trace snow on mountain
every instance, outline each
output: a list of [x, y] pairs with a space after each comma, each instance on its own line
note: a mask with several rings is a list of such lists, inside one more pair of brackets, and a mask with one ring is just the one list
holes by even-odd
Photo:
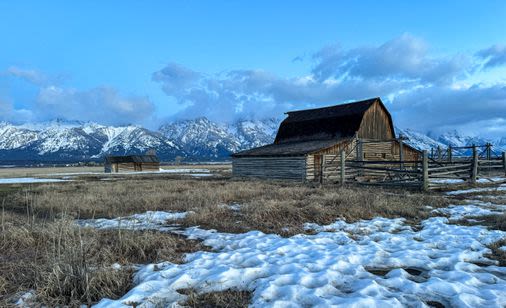
[[198, 158], [211, 158], [215, 159], [219, 158], [228, 157], [229, 154], [241, 149], [241, 142], [231, 133], [226, 125], [213, 122], [204, 117], [201, 117], [193, 120], [183, 120], [161, 126], [159, 130], [165, 137], [182, 147], [191, 157]]
[[275, 119], [257, 120], [242, 120], [229, 124], [213, 122], [204, 117], [195, 119], [178, 121], [161, 126], [159, 131], [175, 143], [181, 145], [190, 157], [208, 159], [228, 159], [228, 156], [234, 152], [264, 145], [273, 142], [280, 121]]
[[[0, 161], [66, 161], [76, 161], [99, 160], [106, 154], [140, 154], [154, 148], [162, 160], [173, 160], [177, 156], [183, 157], [185, 161], [228, 160], [230, 153], [263, 145], [273, 142], [280, 123], [280, 119], [248, 120], [240, 120], [233, 123], [217, 123], [203, 117], [194, 119], [177, 121], [165, 124], [155, 131], [132, 125], [120, 126], [108, 126], [95, 123], [86, 123], [58, 120], [42, 123], [15, 125], [4, 122], [0, 122]], [[428, 135], [408, 129], [396, 128], [397, 133], [407, 137], [406, 143], [418, 149], [445, 148], [450, 144], [454, 147], [474, 144], [481, 145], [490, 142], [494, 144], [493, 150], [498, 154], [506, 149], [506, 137], [494, 141], [462, 135], [455, 131], [448, 132], [439, 136]]]
[[10, 150], [27, 147], [28, 146], [37, 140], [38, 136], [37, 132], [27, 129], [18, 127], [5, 122], [0, 122], [0, 150]]
[[242, 120], [232, 124], [229, 129], [239, 141], [241, 145], [241, 149], [246, 149], [261, 146], [273, 142], [278, 128], [281, 121], [277, 119], [272, 118], [258, 121], [248, 120]]
[[97, 129], [95, 135], [106, 140], [99, 154], [94, 156], [97, 157], [102, 156], [109, 153], [120, 154], [122, 155], [135, 153], [136, 154], [144, 153], [151, 149], [155, 149], [161, 158], [172, 158], [178, 155], [184, 155], [181, 149], [181, 147], [168, 140], [160, 133], [147, 130], [147, 129], [135, 126], [127, 126], [118, 128], [104, 127]]
[[51, 121], [53, 122], [18, 126], [6, 123], [0, 123], [0, 160], [11, 161], [82, 161], [98, 159], [108, 154], [140, 154], [152, 149], [160, 151], [159, 156], [163, 159], [171, 159], [177, 155], [186, 156], [182, 149], [166, 138], [158, 132], [154, 132], [138, 126], [128, 126], [118, 127], [106, 126], [94, 123], [64, 123], [60, 121]]
[[435, 148], [440, 147], [445, 149], [446, 145], [433, 139], [426, 135], [409, 129], [401, 129], [396, 127], [395, 130], [398, 136], [402, 135], [404, 137], [408, 139], [404, 141], [409, 145], [420, 150], [430, 150], [431, 148]]

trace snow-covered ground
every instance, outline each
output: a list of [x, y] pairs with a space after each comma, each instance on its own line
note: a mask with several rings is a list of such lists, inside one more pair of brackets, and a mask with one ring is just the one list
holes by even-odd
[[490, 202], [485, 202], [478, 200], [469, 200], [463, 205], [452, 205], [446, 208], [444, 208], [433, 210], [433, 212], [447, 215], [450, 220], [460, 220], [466, 218], [470, 218], [479, 216], [494, 215], [499, 215], [506, 212], [506, 205], [492, 203]]
[[[134, 224], [121, 224], [133, 228], [147, 228], [180, 233], [190, 238], [203, 240], [205, 245], [212, 247], [213, 251], [204, 251], [188, 254], [184, 265], [167, 262], [142, 266], [135, 276], [135, 287], [118, 300], [103, 299], [95, 307], [127, 307], [133, 303], [138, 303], [140, 307], [168, 306], [185, 301], [185, 296], [176, 290], [192, 288], [198, 292], [222, 291], [227, 289], [246, 290], [253, 292], [252, 307], [325, 307], [338, 305], [360, 307], [403, 307], [427, 307], [429, 302], [437, 302], [447, 306], [472, 307], [506, 307], [506, 268], [497, 266], [495, 261], [488, 259], [485, 255], [490, 252], [487, 245], [506, 237], [506, 233], [479, 226], [466, 226], [451, 224], [449, 220], [491, 213], [504, 212], [506, 205], [495, 205], [470, 199], [467, 205], [456, 206], [437, 211], [450, 217], [432, 217], [422, 222], [420, 228], [414, 229], [402, 219], [378, 218], [351, 223], [339, 220], [329, 225], [306, 224], [305, 228], [318, 233], [311, 235], [303, 234], [285, 238], [275, 234], [265, 234], [257, 230], [242, 234], [229, 234], [194, 227], [176, 231], [165, 226], [165, 218], [174, 219], [186, 214], [150, 212], [133, 216]], [[89, 220], [80, 224], [92, 227], [120, 227], [119, 220]]]
[[166, 232], [175, 228], [166, 226], [167, 222], [185, 218], [188, 214], [188, 212], [175, 212], [153, 211], [149, 211], [142, 214], [135, 214], [130, 216], [111, 219], [100, 219], [78, 220], [77, 224], [83, 227], [91, 227], [101, 229], [116, 229], [120, 228], [138, 230], [157, 230]]
[[449, 195], [458, 195], [474, 193], [478, 193], [497, 192], [506, 191], [506, 184], [502, 184], [502, 185], [491, 187], [481, 187], [468, 189], [460, 190], [450, 191], [445, 194]]
[[1, 178], [0, 180], [0, 184], [20, 184], [41, 183], [47, 183], [60, 182], [64, 182], [68, 180], [60, 179], [54, 179], [38, 178], [28, 177], [24, 177], [22, 178]]

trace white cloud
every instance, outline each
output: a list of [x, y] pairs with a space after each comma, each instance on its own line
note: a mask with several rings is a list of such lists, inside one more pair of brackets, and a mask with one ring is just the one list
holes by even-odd
[[119, 94], [117, 90], [109, 87], [99, 87], [83, 91], [67, 88], [62, 88], [54, 86], [50, 86], [41, 88], [37, 98], [35, 108], [39, 116], [46, 119], [61, 118], [91, 121], [108, 124], [117, 124], [136, 123], [145, 120], [153, 115], [154, 109], [154, 105], [147, 97], [133, 96], [123, 96]]
[[7, 74], [20, 78], [30, 83], [35, 85], [40, 86], [46, 85], [50, 83], [50, 79], [48, 76], [41, 72], [37, 70], [20, 68], [15, 66], [12, 66], [7, 69]]

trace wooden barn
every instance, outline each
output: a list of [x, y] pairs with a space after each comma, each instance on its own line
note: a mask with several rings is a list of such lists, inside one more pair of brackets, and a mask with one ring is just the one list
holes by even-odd
[[379, 97], [361, 101], [315, 109], [287, 112], [288, 117], [280, 124], [274, 143], [264, 146], [232, 154], [233, 175], [237, 177], [247, 177], [277, 179], [288, 179], [304, 181], [316, 181], [324, 177], [328, 179], [338, 179], [337, 171], [339, 163], [341, 150], [346, 154], [345, 160], [362, 161], [390, 161], [394, 160], [405, 161], [416, 161], [420, 159], [421, 152], [403, 143], [401, 139], [396, 137], [391, 116]]
[[106, 156], [105, 159], [104, 171], [107, 173], [129, 172], [152, 171], [160, 171], [160, 161], [156, 155], [128, 155], [126, 156]]

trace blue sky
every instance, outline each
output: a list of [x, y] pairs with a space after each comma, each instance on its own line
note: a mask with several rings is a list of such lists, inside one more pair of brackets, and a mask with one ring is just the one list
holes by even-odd
[[238, 118], [280, 116], [284, 111], [326, 105], [381, 95], [399, 125], [424, 131], [456, 129], [468, 132], [478, 131], [496, 137], [506, 134], [506, 2], [498, 1], [186, 1], [0, 1], [0, 120], [28, 122], [63, 118], [112, 124], [134, 123], [154, 128], [167, 120], [204, 116], [220, 121], [232, 121]]

